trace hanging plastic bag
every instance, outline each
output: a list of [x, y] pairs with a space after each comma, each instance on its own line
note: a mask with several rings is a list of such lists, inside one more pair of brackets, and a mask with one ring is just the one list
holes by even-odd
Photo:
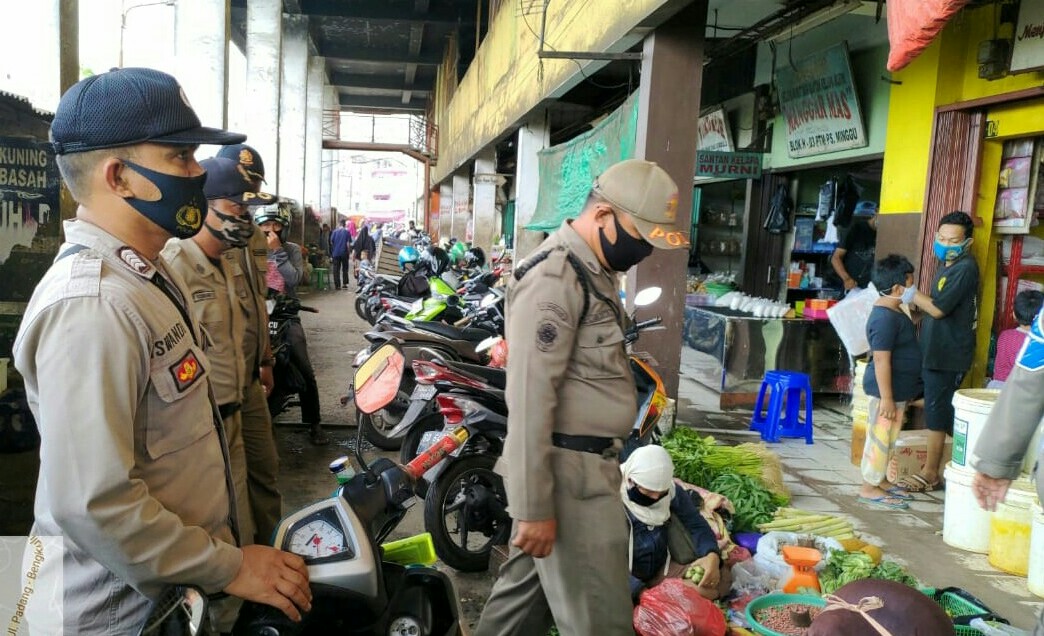
[[825, 220], [830, 217], [834, 207], [834, 200], [836, 189], [836, 180], [832, 178], [827, 180], [824, 184], [820, 186], [818, 199], [817, 210], [815, 221], [819, 222]]
[[790, 228], [790, 222], [789, 220], [793, 205], [790, 198], [787, 186], [782, 183], [777, 186], [776, 191], [773, 195], [771, 200], [769, 212], [764, 222], [764, 229], [773, 234], [782, 234], [788, 232]]
[[657, 585], [641, 593], [639, 605], [635, 607], [633, 617], [633, 627], [639, 636], [723, 636], [728, 632], [724, 616], [714, 603], [702, 597], [694, 587], [677, 578], [670, 578]]
[[846, 228], [851, 224], [855, 208], [861, 198], [862, 189], [849, 174], [838, 182], [834, 201], [833, 216], [833, 224], [837, 227]]
[[854, 289], [837, 304], [827, 309], [828, 318], [851, 357], [860, 356], [870, 350], [866, 334], [866, 324], [875, 302], [880, 296], [873, 283], [869, 283], [866, 289]]

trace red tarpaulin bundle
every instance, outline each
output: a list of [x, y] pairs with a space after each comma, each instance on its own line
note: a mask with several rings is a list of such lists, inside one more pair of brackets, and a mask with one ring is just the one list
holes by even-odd
[[887, 0], [887, 22], [890, 45], [887, 69], [892, 72], [901, 70], [929, 46], [951, 17], [967, 4], [968, 0]]

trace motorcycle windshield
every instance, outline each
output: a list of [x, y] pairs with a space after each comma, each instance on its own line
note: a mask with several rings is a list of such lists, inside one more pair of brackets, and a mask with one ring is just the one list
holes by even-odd
[[432, 296], [440, 295], [443, 297], [451, 296], [456, 294], [456, 290], [445, 281], [438, 277], [431, 277], [429, 280], [429, 290]]
[[354, 399], [357, 409], [365, 414], [373, 413], [385, 407], [396, 397], [405, 367], [405, 358], [395, 345], [389, 343], [382, 346], [359, 367], [354, 377], [355, 394]]

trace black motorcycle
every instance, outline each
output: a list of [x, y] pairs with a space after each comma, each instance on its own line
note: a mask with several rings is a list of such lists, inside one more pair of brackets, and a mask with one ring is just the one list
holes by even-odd
[[299, 300], [285, 295], [267, 300], [269, 316], [269, 332], [273, 355], [275, 362], [273, 367], [274, 387], [267, 400], [269, 410], [273, 419], [290, 408], [300, 406], [300, 393], [306, 389], [305, 375], [295, 362], [291, 353], [287, 335], [293, 321], [299, 322], [299, 312], [319, 313], [317, 309], [301, 305]]

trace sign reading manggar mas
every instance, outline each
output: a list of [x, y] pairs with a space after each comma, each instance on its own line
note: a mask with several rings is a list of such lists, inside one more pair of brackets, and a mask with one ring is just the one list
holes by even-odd
[[793, 65], [784, 63], [776, 72], [777, 91], [785, 127], [788, 156], [796, 158], [864, 147], [868, 144], [848, 57], [847, 44], [841, 43]]

